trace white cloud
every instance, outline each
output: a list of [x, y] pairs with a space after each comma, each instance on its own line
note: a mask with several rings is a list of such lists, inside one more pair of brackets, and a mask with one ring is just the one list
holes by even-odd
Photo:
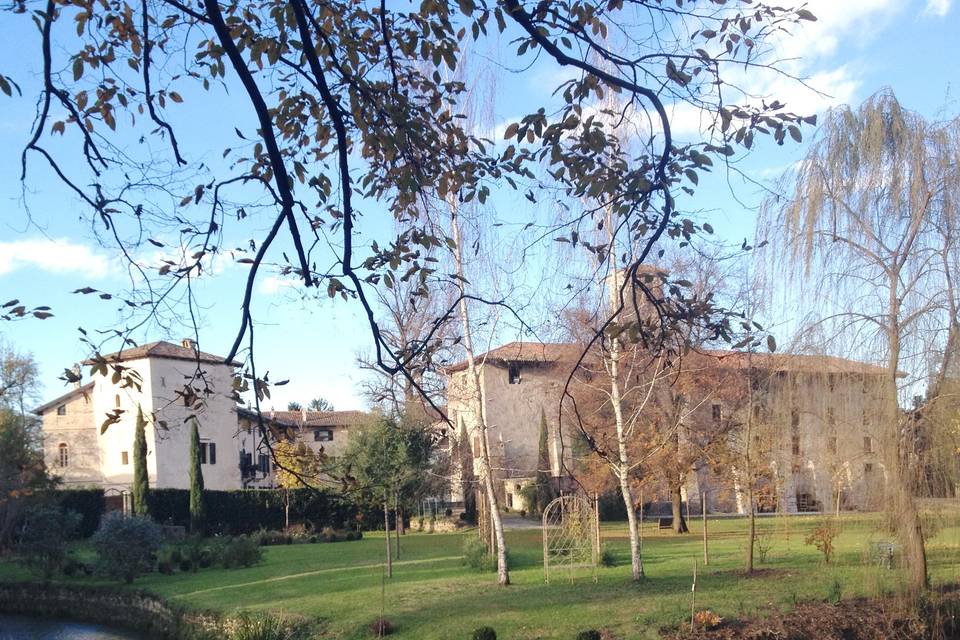
[[923, 16], [945, 17], [951, 8], [952, 0], [927, 0], [925, 8], [923, 12]]
[[257, 289], [259, 293], [267, 295], [273, 295], [296, 288], [301, 283], [298, 279], [291, 277], [284, 277], [272, 275], [262, 279], [258, 282]]
[[105, 255], [88, 246], [63, 239], [34, 238], [0, 243], [0, 277], [22, 269], [38, 269], [52, 273], [80, 273], [90, 278], [103, 278], [110, 272], [110, 261]]

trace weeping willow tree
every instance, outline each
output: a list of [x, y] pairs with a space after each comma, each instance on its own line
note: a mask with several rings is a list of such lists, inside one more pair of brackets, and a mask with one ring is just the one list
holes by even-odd
[[775, 270], [786, 270], [785, 288], [813, 309], [805, 330], [821, 339], [824, 348], [883, 366], [878, 399], [881, 451], [886, 482], [884, 502], [894, 516], [912, 587], [919, 589], [928, 585], [924, 538], [916, 502], [917, 452], [913, 415], [906, 410], [909, 397], [931, 390], [929, 363], [943, 351], [956, 319], [952, 284], [955, 274], [950, 257], [955, 248], [943, 231], [953, 229], [957, 211], [954, 195], [960, 183], [956, 159], [958, 121], [932, 122], [902, 107], [889, 89], [873, 95], [859, 109], [840, 108], [830, 112], [802, 162], [782, 179], [785, 197], [766, 201], [760, 227], [769, 234]]

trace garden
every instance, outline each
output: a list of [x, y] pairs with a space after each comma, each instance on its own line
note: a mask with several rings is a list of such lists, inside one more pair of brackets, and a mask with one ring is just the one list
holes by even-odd
[[[59, 587], [133, 589], [158, 596], [174, 606], [242, 619], [264, 632], [261, 638], [293, 637], [291, 630], [301, 629], [304, 637], [361, 639], [388, 632], [398, 638], [497, 638], [656, 638], [672, 634], [704, 633], [707, 627], [727, 628], [735, 621], [782, 618], [785, 613], [818, 602], [829, 608], [865, 596], [889, 597], [901, 592], [905, 583], [894, 548], [892, 562], [876, 552], [885, 542], [881, 515], [848, 515], [839, 518], [815, 516], [772, 516], [758, 520], [758, 570], [748, 577], [741, 570], [746, 537], [746, 520], [721, 517], [710, 521], [709, 564], [703, 567], [703, 543], [697, 523], [691, 522], [691, 533], [681, 536], [658, 531], [657, 522], [645, 522], [643, 544], [644, 580], [631, 583], [626, 527], [616, 521], [602, 524], [603, 565], [553, 576], [545, 585], [541, 533], [536, 527], [508, 530], [512, 585], [496, 587], [491, 563], [471, 561], [477, 530], [433, 534], [407, 530], [393, 562], [393, 578], [385, 578], [383, 531], [341, 537], [333, 530], [278, 536], [279, 532], [156, 540], [134, 577], [110, 569], [121, 548], [124, 529], [144, 528], [139, 519], [107, 516], [92, 538], [69, 543], [57, 571], [44, 572], [44, 564], [4, 561], [0, 566], [0, 579], [6, 584], [47, 579]], [[960, 530], [955, 509], [941, 507], [927, 515], [931, 577], [935, 588], [955, 584], [960, 576]], [[106, 542], [105, 528], [111, 528], [112, 545]], [[129, 567], [132, 561], [126, 556], [119, 565]], [[265, 621], [282, 622], [276, 629]]]

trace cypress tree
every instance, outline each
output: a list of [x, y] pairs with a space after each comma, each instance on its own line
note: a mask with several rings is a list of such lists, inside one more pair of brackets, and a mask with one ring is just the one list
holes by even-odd
[[189, 507], [191, 532], [197, 534], [203, 534], [205, 526], [206, 512], [204, 498], [204, 487], [200, 457], [200, 443], [198, 425], [197, 421], [193, 418], [192, 425], [189, 454], [190, 460], [189, 476], [190, 482]]
[[535, 483], [536, 487], [536, 503], [535, 507], [538, 513], [542, 513], [546, 506], [554, 497], [554, 492], [552, 486], [552, 469], [550, 461], [548, 446], [548, 425], [544, 410], [541, 408], [541, 415], [539, 433], [538, 463]]
[[133, 457], [134, 473], [132, 491], [132, 504], [134, 514], [140, 516], [148, 515], [147, 495], [148, 491], [147, 452], [145, 433], [146, 420], [143, 415], [142, 408], [138, 404], [138, 410], [133, 447]]

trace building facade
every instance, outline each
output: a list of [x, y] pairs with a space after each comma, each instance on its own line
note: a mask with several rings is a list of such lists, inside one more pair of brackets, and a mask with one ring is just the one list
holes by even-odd
[[[716, 371], [685, 390], [692, 408], [686, 413], [678, 430], [682, 448], [685, 434], [702, 433], [713, 427], [723, 433], [721, 446], [714, 447], [726, 462], [710, 465], [707, 460], [694, 461], [686, 472], [682, 498], [698, 510], [702, 493], [711, 511], [744, 513], [748, 508], [742, 465], [732, 453], [748, 444], [742, 441], [748, 419], [753, 423], [751, 446], [762, 453], [759, 465], [766, 477], [761, 508], [789, 512], [823, 510], [842, 509], [876, 509], [882, 499], [885, 475], [883, 450], [885, 428], [890, 422], [881, 413], [884, 369], [863, 363], [829, 356], [750, 354], [714, 351], [702, 355]], [[537, 474], [541, 415], [547, 418], [550, 473], [563, 485], [563, 476], [576, 472], [573, 450], [579, 431], [558, 413], [564, 385], [580, 353], [579, 345], [513, 342], [476, 357], [480, 372], [480, 398], [487, 421], [492, 467], [505, 505], [523, 509], [519, 491]], [[479, 418], [465, 362], [448, 367], [448, 409], [455, 435], [466, 434], [475, 472], [479, 472]], [[743, 391], [731, 394], [731, 385]]]
[[[205, 487], [211, 490], [271, 487], [275, 484], [274, 466], [260, 428], [257, 414], [238, 405], [233, 386], [237, 363], [225, 363], [222, 357], [198, 351], [192, 342], [185, 339], [179, 346], [168, 342], [154, 342], [106, 356], [107, 374], [95, 373], [91, 381], [35, 409], [42, 420], [43, 447], [46, 466], [67, 488], [95, 486], [114, 492], [128, 491], [133, 481], [133, 442], [138, 410], [142, 410], [146, 423], [148, 481], [152, 488], [189, 489], [189, 446], [192, 420], [197, 421], [201, 444], [200, 455]], [[324, 447], [328, 454], [342, 448], [350, 426], [366, 420], [363, 412], [344, 411], [336, 412], [280, 412], [263, 414], [269, 438], [302, 438], [314, 452]], [[138, 380], [137, 386], [115, 379], [113, 365], [121, 366]]]

